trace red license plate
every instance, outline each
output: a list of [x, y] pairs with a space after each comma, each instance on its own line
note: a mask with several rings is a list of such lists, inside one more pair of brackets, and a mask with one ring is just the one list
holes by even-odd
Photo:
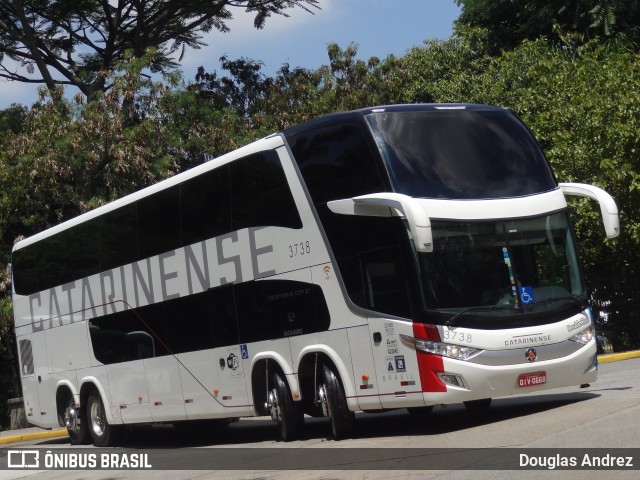
[[546, 383], [546, 372], [542, 371], [543, 372], [538, 372], [519, 375], [518, 380], [519, 387], [530, 387], [535, 386], [542, 385]]

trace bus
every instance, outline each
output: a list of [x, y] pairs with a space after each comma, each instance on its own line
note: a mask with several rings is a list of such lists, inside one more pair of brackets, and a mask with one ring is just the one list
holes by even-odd
[[12, 292], [25, 412], [30, 423], [45, 428], [66, 427], [72, 444], [114, 445], [125, 427], [153, 423], [184, 425], [200, 420], [213, 424], [251, 416], [271, 416], [283, 441], [300, 435], [306, 416], [328, 417], [327, 435], [339, 440], [354, 434], [356, 412], [404, 408], [413, 414], [427, 413], [436, 405], [462, 403], [473, 411], [488, 408], [492, 398], [595, 382], [598, 373], [594, 324], [565, 197], [575, 195], [598, 201], [607, 238], [619, 234], [618, 211], [613, 198], [597, 186], [558, 182], [537, 142], [522, 121], [506, 108], [467, 104], [418, 104], [375, 107], [326, 115], [275, 134], [15, 243], [12, 253]]

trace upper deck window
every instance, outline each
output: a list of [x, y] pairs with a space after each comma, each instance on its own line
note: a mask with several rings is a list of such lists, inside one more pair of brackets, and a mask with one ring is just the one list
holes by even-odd
[[374, 113], [366, 117], [387, 167], [394, 190], [412, 197], [450, 199], [476, 199], [499, 198], [523, 196], [553, 190], [557, 185], [547, 161], [533, 136], [517, 117], [506, 110], [492, 109], [456, 109], [444, 110], [392, 112]]

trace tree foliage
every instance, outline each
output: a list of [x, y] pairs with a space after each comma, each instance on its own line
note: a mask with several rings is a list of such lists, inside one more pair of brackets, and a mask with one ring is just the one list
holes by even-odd
[[202, 97], [208, 100], [216, 108], [229, 109], [249, 121], [251, 128], [267, 133], [287, 128], [320, 115], [336, 111], [361, 108], [374, 104], [396, 103], [401, 96], [399, 79], [405, 74], [401, 61], [392, 55], [382, 60], [377, 57], [371, 57], [366, 61], [357, 58], [357, 47], [351, 44], [344, 49], [332, 42], [327, 48], [329, 63], [315, 70], [292, 68], [287, 64], [283, 65], [272, 78], [262, 74], [260, 63], [249, 59], [230, 61], [224, 56], [220, 59], [224, 75], [220, 75], [215, 71], [208, 73], [202, 66], [198, 70], [194, 86]]
[[[63, 0], [53, 1], [31, 0], [0, 0], [0, 77], [18, 81], [44, 84], [52, 91], [57, 85], [73, 85], [91, 100], [96, 94], [107, 90], [110, 86], [108, 73], [131, 51], [135, 57], [142, 57], [152, 46], [157, 54], [150, 65], [152, 71], [160, 72], [176, 66], [174, 58], [187, 47], [198, 48], [203, 45], [203, 34], [215, 29], [221, 32], [229, 31], [227, 23], [232, 17], [232, 9], [242, 9], [255, 15], [254, 26], [261, 29], [271, 15], [287, 15], [286, 10], [296, 6], [308, 10], [317, 6], [317, 0], [218, 0], [205, 2], [198, 0], [121, 0], [117, 2], [93, 0]], [[16, 70], [7, 59], [15, 61], [20, 68]]]
[[488, 32], [488, 45], [493, 54], [516, 48], [524, 39], [533, 40], [543, 36], [555, 42], [569, 42], [581, 44], [597, 38], [605, 40], [622, 34], [629, 41], [639, 40], [640, 7], [638, 0], [572, 0], [561, 2], [553, 0], [526, 0], [522, 1], [504, 0], [456, 0], [457, 4], [462, 7], [461, 14], [455, 23], [457, 28], [467, 26], [483, 28]]

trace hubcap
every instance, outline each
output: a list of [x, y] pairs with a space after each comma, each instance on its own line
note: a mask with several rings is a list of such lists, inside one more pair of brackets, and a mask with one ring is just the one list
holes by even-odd
[[79, 419], [79, 409], [76, 409], [74, 405], [69, 405], [64, 413], [64, 422], [67, 429], [71, 431], [76, 431], [80, 430]]
[[272, 389], [269, 395], [268, 404], [272, 420], [279, 422], [281, 421], [281, 414], [279, 405], [277, 392], [276, 389]]
[[326, 393], [324, 384], [318, 386], [318, 400], [322, 408], [322, 412], [325, 417], [329, 417], [330, 415]]

